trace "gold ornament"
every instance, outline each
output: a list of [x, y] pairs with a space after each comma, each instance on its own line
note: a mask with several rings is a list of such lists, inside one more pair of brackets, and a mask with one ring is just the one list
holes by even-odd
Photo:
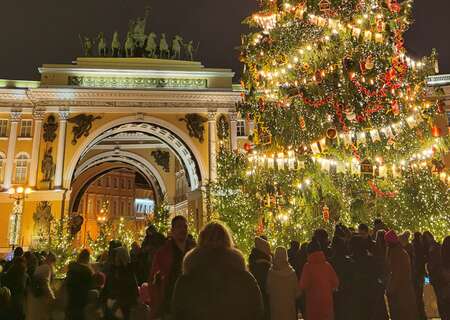
[[303, 116], [302, 115], [299, 119], [300, 128], [303, 130], [307, 129], [306, 128], [306, 124], [305, 120]]
[[328, 0], [321, 0], [320, 2], [319, 0], [319, 5], [320, 11], [326, 15], [330, 15], [332, 10], [331, 9], [331, 2]]
[[333, 127], [328, 129], [327, 130], [326, 134], [327, 138], [328, 138], [332, 140], [336, 138], [337, 136], [337, 132], [336, 128]]
[[367, 57], [367, 58], [365, 62], [365, 68], [368, 70], [372, 70], [374, 67], [374, 60], [372, 56], [371, 56]]

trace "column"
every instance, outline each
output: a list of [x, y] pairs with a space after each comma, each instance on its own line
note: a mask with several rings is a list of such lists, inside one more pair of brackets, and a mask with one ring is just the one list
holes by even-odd
[[237, 150], [238, 147], [237, 142], [237, 112], [231, 112], [229, 116], [230, 116], [230, 126], [231, 144], [231, 148], [233, 151]]
[[69, 111], [64, 110], [59, 112], [59, 116], [60, 120], [59, 125], [58, 141], [57, 152], [56, 162], [55, 175], [54, 181], [55, 189], [61, 189], [62, 187], [63, 174], [64, 164], [65, 144], [66, 140], [66, 134], [67, 120], [69, 117]]
[[14, 166], [15, 154], [16, 144], [18, 132], [18, 125], [21, 119], [21, 111], [12, 111], [10, 117], [10, 130], [9, 139], [5, 169], [4, 180], [3, 188], [7, 190], [11, 187], [12, 183], [13, 170]]
[[34, 110], [33, 112], [34, 126], [33, 141], [31, 159], [29, 177], [29, 187], [34, 188], [37, 183], [37, 177], [39, 160], [39, 156], [42, 125], [45, 113], [45, 110]]
[[208, 111], [208, 131], [209, 153], [209, 179], [212, 183], [216, 180], [217, 176], [217, 166], [216, 161], [217, 163], [216, 144], [217, 131], [216, 120], [216, 111]]

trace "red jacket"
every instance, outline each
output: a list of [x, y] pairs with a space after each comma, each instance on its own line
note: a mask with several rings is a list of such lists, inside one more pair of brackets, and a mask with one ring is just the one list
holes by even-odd
[[[156, 319], [162, 316], [161, 312], [166, 298], [166, 292], [168, 287], [173, 266], [173, 252], [175, 243], [170, 238], [155, 254], [149, 276], [148, 283], [150, 303], [150, 320]], [[186, 248], [186, 252], [192, 248], [187, 242]]]
[[308, 260], [303, 269], [300, 281], [300, 288], [306, 297], [306, 320], [334, 320], [333, 291], [338, 287], [339, 283], [338, 278], [332, 266], [327, 262], [324, 254], [321, 250], [308, 255]]
[[173, 262], [173, 251], [172, 247], [173, 245], [171, 240], [169, 240], [156, 252], [153, 261], [149, 276], [148, 283], [150, 302], [151, 309], [150, 312], [150, 319], [155, 319], [159, 317], [160, 310], [164, 301], [165, 293]]

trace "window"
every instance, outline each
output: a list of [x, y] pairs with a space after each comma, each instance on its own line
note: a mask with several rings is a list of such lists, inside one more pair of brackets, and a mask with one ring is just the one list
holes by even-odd
[[132, 184], [131, 180], [128, 180], [128, 189], [132, 189]]
[[101, 187], [100, 186], [102, 185], [100, 177], [97, 181], [97, 186]]
[[32, 127], [32, 120], [22, 120], [21, 123], [20, 133], [20, 137], [24, 137], [28, 138], [31, 137]]
[[27, 173], [29, 158], [27, 154], [19, 154], [16, 160], [15, 184], [22, 184], [26, 183], [27, 177]]
[[120, 181], [120, 188], [123, 189], [125, 188], [125, 183], [123, 178], [121, 178]]
[[96, 203], [97, 208], [96, 206], [97, 215], [98, 213], [99, 215], [102, 208], [101, 200], [97, 200]]
[[110, 185], [110, 177], [106, 177], [105, 179], [106, 187], [108, 187], [109, 189]]
[[128, 204], [129, 215], [134, 215], [134, 209], [131, 199], [130, 201], [129, 199]]
[[5, 119], [1, 119], [0, 122], [0, 137], [7, 137], [8, 122], [9, 121]]
[[118, 182], [116, 177], [114, 177], [113, 180], [113, 186], [114, 188], [118, 188]]
[[126, 213], [124, 212], [125, 210], [125, 202], [123, 201], [121, 201], [120, 206], [120, 215], [122, 216]]
[[245, 120], [238, 120], [237, 123], [237, 135], [238, 137], [242, 137], [246, 136]]

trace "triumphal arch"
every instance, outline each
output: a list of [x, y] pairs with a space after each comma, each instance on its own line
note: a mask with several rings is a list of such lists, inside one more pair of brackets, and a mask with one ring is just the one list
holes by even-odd
[[[44, 64], [39, 70], [42, 78], [40, 82], [0, 80], [0, 179], [2, 192], [0, 196], [0, 246], [4, 251], [13, 245], [30, 246], [36, 236], [36, 224], [50, 214], [55, 219], [80, 215], [86, 220], [89, 210], [96, 210], [85, 205], [83, 194], [93, 181], [113, 170], [134, 170], [150, 186], [155, 202], [161, 202], [164, 198], [173, 212], [188, 215], [199, 226], [207, 215], [203, 190], [206, 184], [216, 178], [216, 155], [219, 142], [217, 137], [219, 122], [229, 128], [230, 135], [226, 139], [231, 148], [237, 148], [237, 117], [235, 107], [240, 98], [239, 90], [233, 90], [232, 80], [234, 75], [231, 70], [206, 68], [200, 62], [142, 57], [80, 57], [70, 64]], [[117, 188], [125, 187], [108, 180], [108, 187]]]

